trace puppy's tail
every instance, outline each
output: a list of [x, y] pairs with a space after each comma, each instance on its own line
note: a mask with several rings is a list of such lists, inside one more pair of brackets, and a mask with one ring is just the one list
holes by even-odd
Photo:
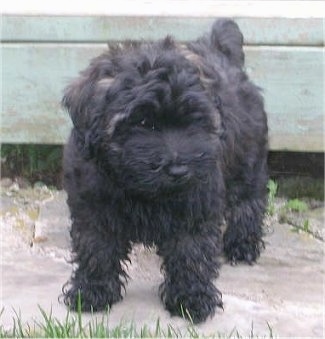
[[243, 38], [243, 36], [237, 24], [233, 20], [227, 19], [218, 19], [213, 25], [210, 37], [210, 42], [212, 47], [217, 49], [223, 53], [229, 60], [233, 65], [240, 67], [244, 66]]

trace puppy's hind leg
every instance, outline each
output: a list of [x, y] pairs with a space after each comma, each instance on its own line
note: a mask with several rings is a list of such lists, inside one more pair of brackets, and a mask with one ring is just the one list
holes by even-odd
[[246, 175], [234, 180], [228, 184], [226, 217], [227, 229], [224, 235], [224, 251], [227, 258], [233, 265], [240, 261], [244, 261], [251, 264], [257, 260], [264, 245], [262, 238], [263, 234], [262, 226], [264, 214], [266, 206], [266, 187], [267, 181], [266, 160], [257, 168], [255, 168], [256, 172], [252, 173], [245, 173]]
[[102, 229], [98, 228], [99, 218], [96, 220], [93, 213], [91, 219], [87, 219], [81, 220], [75, 219], [73, 223], [71, 232], [73, 252], [74, 256], [73, 261], [76, 267], [69, 282], [63, 288], [63, 299], [65, 304], [74, 310], [78, 310], [81, 301], [81, 311], [98, 311], [106, 309], [122, 299], [122, 292], [127, 276], [121, 265], [121, 261], [128, 260], [127, 256], [130, 248], [130, 243], [119, 241], [113, 233], [102, 227]]

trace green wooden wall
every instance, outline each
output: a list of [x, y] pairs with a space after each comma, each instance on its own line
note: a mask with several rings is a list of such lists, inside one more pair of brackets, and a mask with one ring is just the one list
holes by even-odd
[[[1, 143], [31, 143], [60, 144], [65, 142], [71, 126], [67, 114], [59, 107], [64, 86], [87, 65], [90, 59], [106, 49], [106, 41], [129, 39], [157, 39], [169, 34], [182, 41], [192, 40], [209, 30], [214, 18], [141, 17], [41, 16], [24, 16], [4, 15], [2, 19], [2, 101], [1, 124]], [[270, 145], [273, 150], [312, 151], [324, 151], [323, 135], [324, 131], [324, 56], [323, 23], [322, 19], [248, 18], [236, 18], [245, 38], [246, 68], [248, 73], [255, 82], [264, 89], [264, 93], [270, 128]]]

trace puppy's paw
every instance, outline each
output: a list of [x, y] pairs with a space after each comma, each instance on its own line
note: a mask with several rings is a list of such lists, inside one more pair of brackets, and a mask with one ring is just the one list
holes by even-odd
[[68, 283], [64, 285], [62, 290], [63, 294], [62, 297], [64, 304], [74, 311], [91, 312], [103, 311], [108, 309], [115, 303], [123, 299], [120, 290], [116, 288], [114, 292], [110, 289], [108, 285], [91, 284], [75, 284], [71, 285]]
[[170, 313], [172, 315], [176, 315], [184, 318], [195, 324], [205, 321], [209, 316], [211, 317], [214, 315], [216, 307], [223, 308], [222, 297], [221, 293], [211, 284], [208, 284], [203, 290], [193, 291], [183, 291], [179, 294], [175, 294], [171, 293], [167, 290], [163, 291], [162, 298], [166, 308]]
[[239, 262], [245, 262], [251, 265], [255, 263], [259, 257], [262, 250], [265, 246], [263, 240], [259, 239], [255, 237], [249, 237], [240, 241], [236, 239], [230, 239], [225, 236], [224, 241], [224, 251], [226, 256], [228, 260], [232, 265], [236, 265]]

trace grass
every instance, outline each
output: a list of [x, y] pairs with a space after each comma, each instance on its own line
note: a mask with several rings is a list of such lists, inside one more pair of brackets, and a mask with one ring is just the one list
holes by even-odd
[[[298, 215], [302, 215], [302, 213], [307, 212], [309, 208], [306, 202], [303, 201], [299, 199], [289, 199], [281, 208], [279, 211], [279, 219], [280, 223], [284, 223], [286, 222], [290, 223], [290, 216], [289, 218], [287, 217], [294, 214]], [[305, 224], [304, 228], [309, 229], [309, 221], [305, 219]]]
[[[216, 333], [202, 336], [197, 330], [195, 326], [191, 323], [183, 331], [169, 324], [162, 327], [159, 317], [154, 326], [144, 325], [138, 328], [134, 322], [125, 322], [121, 321], [119, 325], [112, 327], [109, 324], [109, 316], [108, 312], [103, 314], [101, 318], [93, 317], [89, 320], [85, 322], [80, 311], [74, 314], [68, 311], [64, 320], [59, 320], [52, 315], [52, 310], [48, 313], [39, 306], [39, 309], [42, 317], [41, 321], [34, 321], [31, 325], [30, 323], [24, 324], [20, 313], [15, 312], [15, 317], [13, 320], [13, 325], [11, 329], [6, 329], [0, 324], [0, 338], [94, 338], [173, 338], [263, 338], [273, 338], [273, 331], [268, 322], [267, 325], [268, 336], [257, 336], [254, 332], [253, 322], [250, 331], [248, 335], [242, 336], [235, 328], [228, 334]], [[4, 310], [4, 308], [0, 313], [0, 320]]]
[[[163, 329], [158, 318], [153, 329], [146, 325], [138, 329], [133, 322], [129, 323], [121, 322], [118, 326], [110, 327], [109, 322], [109, 316], [107, 312], [99, 319], [96, 317], [91, 317], [91, 320], [84, 322], [80, 310], [76, 315], [68, 312], [64, 320], [60, 320], [52, 316], [52, 310], [48, 313], [40, 307], [39, 308], [42, 317], [42, 321], [36, 321], [32, 324], [22, 324], [21, 315], [16, 312], [12, 328], [8, 330], [0, 326], [0, 338], [53, 338], [132, 338], [136, 337], [143, 338], [150, 338], [163, 337], [170, 338], [183, 336], [180, 330], [175, 329], [170, 325]], [[184, 336], [186, 337], [195, 338], [199, 336], [194, 329], [191, 328]]]
[[315, 199], [320, 201], [324, 201], [324, 178], [300, 177], [290, 177], [288, 178], [279, 178], [278, 181], [279, 188], [278, 191], [278, 195], [285, 197], [289, 199], [299, 199], [304, 198]]
[[300, 213], [308, 211], [308, 205], [303, 201], [299, 199], [291, 199], [289, 200], [288, 200], [284, 207], [287, 210]]
[[309, 221], [307, 218], [305, 221], [304, 219], [302, 230], [307, 233], [311, 233], [309, 222]]
[[271, 180], [269, 180], [267, 184], [268, 194], [268, 198], [267, 213], [271, 216], [273, 216], [275, 213], [275, 199], [278, 189], [278, 185], [275, 181]]
[[[309, 219], [304, 219], [304, 212], [307, 212], [309, 210], [309, 206], [304, 200], [296, 199], [289, 199], [285, 204], [279, 211], [279, 223], [287, 223], [293, 226], [292, 231], [296, 233], [303, 232], [315, 236], [310, 228], [310, 223]], [[294, 214], [296, 217], [293, 218]]]
[[1, 171], [3, 176], [7, 176], [12, 178], [17, 177], [22, 177], [29, 180], [30, 182], [43, 181], [48, 185], [60, 186], [60, 177], [63, 149], [61, 145], [44, 145], [22, 144], [13, 145], [11, 144], [2, 144], [0, 148]]

